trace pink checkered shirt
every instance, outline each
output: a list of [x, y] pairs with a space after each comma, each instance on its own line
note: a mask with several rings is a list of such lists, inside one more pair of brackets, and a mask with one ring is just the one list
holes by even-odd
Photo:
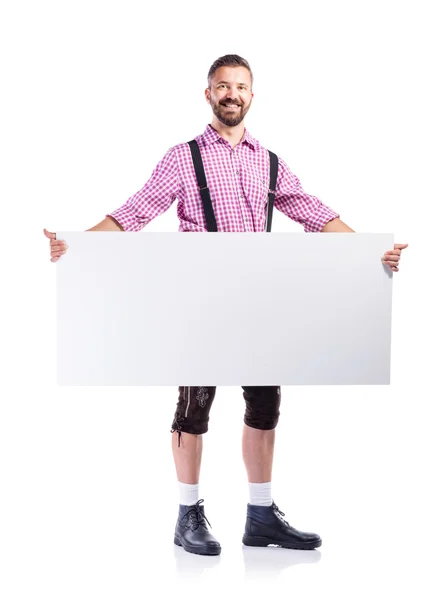
[[[269, 184], [269, 152], [245, 130], [243, 138], [235, 149], [208, 124], [204, 133], [195, 138], [199, 145], [218, 229], [219, 232], [263, 232], [265, 227], [265, 217]], [[186, 142], [170, 148], [157, 166], [143, 188], [128, 199], [122, 206], [106, 216], [111, 216], [127, 231], [139, 231], [150, 221], [170, 208], [171, 204], [177, 199], [177, 214], [180, 221], [179, 231], [207, 231], [202, 202], [193, 165], [190, 148]], [[315, 197], [304, 192], [298, 179], [289, 169], [285, 162], [279, 157], [279, 167], [274, 206], [288, 217], [301, 224], [306, 232], [320, 232], [325, 224], [339, 215]]]

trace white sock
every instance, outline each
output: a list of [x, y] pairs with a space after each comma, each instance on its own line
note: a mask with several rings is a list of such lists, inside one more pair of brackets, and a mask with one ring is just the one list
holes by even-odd
[[250, 502], [248, 502], [252, 505], [265, 506], [272, 506], [272, 501], [271, 482], [259, 483], [249, 483]]
[[196, 504], [199, 499], [199, 484], [187, 484], [178, 482], [180, 498], [180, 504], [184, 505], [189, 506]]

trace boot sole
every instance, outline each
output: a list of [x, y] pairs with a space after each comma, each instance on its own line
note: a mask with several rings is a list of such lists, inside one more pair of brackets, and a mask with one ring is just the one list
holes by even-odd
[[183, 544], [177, 536], [174, 536], [174, 543], [175, 545], [183, 547], [185, 551], [194, 554], [201, 555], [205, 555], [209, 556], [218, 555], [221, 553], [221, 547], [209, 547], [203, 550], [199, 547], [193, 546], [187, 544]]
[[244, 534], [242, 541], [244, 545], [248, 546], [261, 547], [266, 547], [272, 544], [280, 547], [289, 549], [308, 550], [312, 550], [316, 548], [321, 546], [322, 540], [315, 542], [293, 543], [271, 539], [270, 538], [255, 536], [251, 536]]

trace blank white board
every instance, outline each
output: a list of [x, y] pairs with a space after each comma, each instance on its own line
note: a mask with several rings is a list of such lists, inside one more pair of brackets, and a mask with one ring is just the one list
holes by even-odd
[[384, 252], [393, 248], [393, 234], [333, 233], [244, 233], [82, 232], [57, 232], [57, 239], [65, 239], [70, 249], [57, 263], [57, 381], [59, 385], [168, 385], [196, 386], [271, 385], [390, 384], [390, 371], [392, 295], [392, 271], [380, 262]]

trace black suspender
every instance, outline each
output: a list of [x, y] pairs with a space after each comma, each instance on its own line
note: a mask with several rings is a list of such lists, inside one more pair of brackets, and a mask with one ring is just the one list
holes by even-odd
[[[194, 140], [188, 142], [190, 147], [195, 171], [200, 192], [208, 230], [212, 232], [218, 231], [209, 190], [207, 186], [206, 177], [199, 147], [196, 141]], [[278, 171], [278, 156], [269, 150], [270, 162], [270, 178], [267, 207], [265, 231], [270, 233], [271, 229], [272, 217]]]
[[266, 220], [265, 231], [270, 232], [271, 230], [272, 219], [273, 207], [275, 196], [276, 186], [278, 171], [278, 156], [269, 150], [270, 162], [270, 178], [268, 198]]
[[212, 231], [214, 232], [218, 231], [209, 190], [208, 188], [203, 164], [199, 147], [196, 141], [192, 139], [189, 143], [199, 188], [202, 200], [208, 231]]

